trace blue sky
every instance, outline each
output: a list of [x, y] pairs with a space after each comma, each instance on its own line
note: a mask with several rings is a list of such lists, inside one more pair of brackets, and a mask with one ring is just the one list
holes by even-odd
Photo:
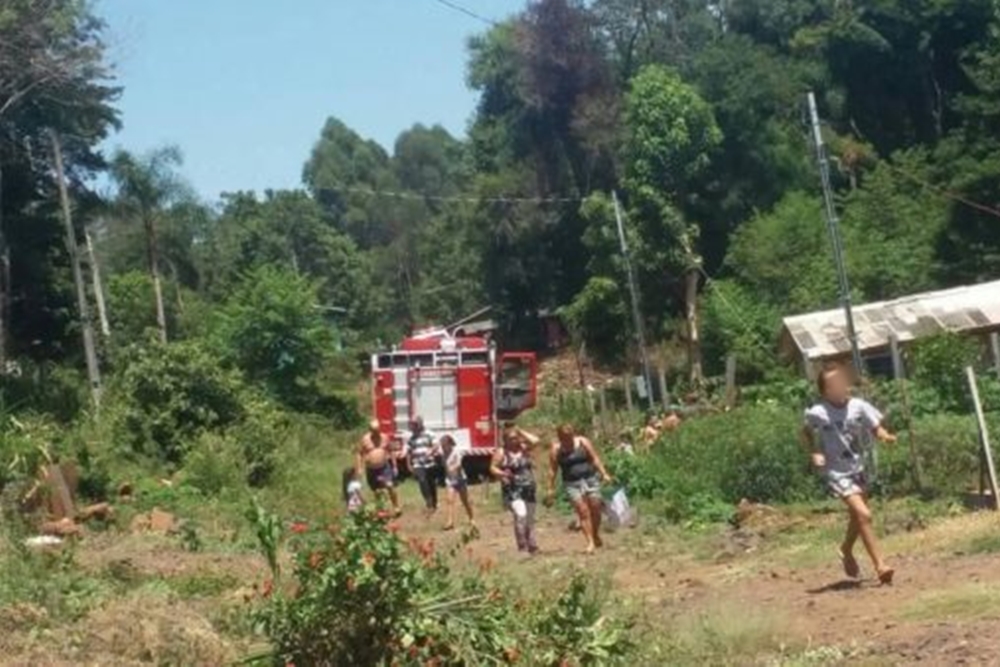
[[[337, 116], [363, 136], [372, 138], [390, 149], [398, 133], [416, 122], [441, 124], [457, 136], [463, 134], [475, 104], [475, 94], [465, 86], [466, 44], [468, 37], [488, 26], [432, 0], [188, 0], [96, 0], [95, 10], [108, 23], [110, 54], [124, 92], [120, 102], [124, 127], [106, 145], [140, 152], [169, 143], [179, 145], [185, 155], [184, 175], [202, 196], [213, 201], [222, 191], [298, 187], [302, 166], [327, 116]], [[464, 7], [491, 18], [502, 19], [525, 6], [524, 0], [458, 0]]]

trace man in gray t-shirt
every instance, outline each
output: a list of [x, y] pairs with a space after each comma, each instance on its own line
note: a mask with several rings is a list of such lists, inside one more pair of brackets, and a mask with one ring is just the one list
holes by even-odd
[[872, 526], [872, 514], [866, 499], [867, 488], [861, 451], [866, 433], [872, 433], [879, 441], [890, 443], [897, 439], [883, 427], [883, 415], [867, 401], [850, 397], [850, 380], [844, 369], [834, 367], [822, 370], [818, 378], [818, 387], [823, 400], [806, 410], [802, 441], [809, 449], [813, 465], [822, 473], [831, 492], [845, 503], [849, 513], [849, 521], [845, 537], [840, 549], [840, 556], [845, 573], [852, 578], [860, 576], [860, 568], [853, 554], [853, 549], [857, 539], [861, 538], [871, 558], [880, 582], [891, 585], [895, 571], [883, 561]]

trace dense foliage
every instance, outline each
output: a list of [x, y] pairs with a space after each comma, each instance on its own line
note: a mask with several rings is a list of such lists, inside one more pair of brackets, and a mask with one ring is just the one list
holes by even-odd
[[[252, 514], [263, 553], [272, 567], [272, 578], [264, 582], [256, 615], [273, 646], [272, 664], [345, 665], [494, 665], [498, 664], [579, 665], [626, 665], [635, 648], [626, 637], [624, 623], [607, 617], [583, 575], [572, 575], [559, 595], [531, 598], [499, 586], [489, 574], [491, 563], [483, 562], [463, 576], [456, 566], [456, 554], [436, 554], [433, 541], [410, 540], [409, 545], [398, 536], [385, 511], [367, 510], [346, 517], [342, 526], [325, 528], [295, 522], [285, 531], [280, 521], [255, 505]], [[289, 579], [285, 579], [276, 552], [286, 541], [294, 556]]]
[[[1000, 106], [994, 63], [1000, 58], [1000, 18], [990, 0], [950, 0], [917, 6], [899, 2], [692, 2], [685, 0], [541, 0], [469, 41], [468, 81], [480, 100], [464, 141], [436, 126], [414, 125], [387, 148], [365, 139], [335, 117], [328, 118], [302, 168], [305, 190], [227, 193], [218, 207], [199, 201], [182, 180], [183, 157], [171, 146], [136, 155], [120, 151], [106, 161], [95, 147], [117, 122], [101, 23], [82, 2], [12, 3], [0, 15], [0, 198], [0, 256], [10, 259], [9, 281], [0, 286], [0, 355], [79, 364], [71, 282], [57, 220], [46, 130], [63, 134], [78, 227], [90, 226], [104, 268], [111, 333], [106, 355], [158, 331], [160, 341], [227, 334], [205, 331], [216, 310], [230, 320], [245, 292], [245, 281], [263, 266], [294, 274], [312, 286], [318, 314], [326, 315], [328, 349], [394, 338], [408, 325], [455, 320], [487, 304], [494, 307], [507, 341], [521, 345], [538, 343], [537, 313], [563, 308], [579, 341], [606, 364], [633, 360], [626, 280], [610, 193], [618, 193], [648, 332], [687, 345], [693, 379], [699, 379], [702, 339], [707, 372], [719, 372], [724, 354], [737, 352], [745, 380], [775, 373], [774, 347], [780, 315], [834, 305], [837, 292], [822, 219], [816, 172], [802, 113], [805, 90], [816, 91], [830, 149], [852, 283], [858, 300], [880, 298], [997, 276], [1000, 244], [991, 212], [962, 202], [995, 202], [1000, 171], [994, 156]], [[281, 401], [301, 410], [296, 394], [325, 362], [270, 330], [226, 356]], [[85, 177], [107, 167], [117, 190], [106, 203], [87, 190]], [[319, 342], [314, 321], [306, 338]]]

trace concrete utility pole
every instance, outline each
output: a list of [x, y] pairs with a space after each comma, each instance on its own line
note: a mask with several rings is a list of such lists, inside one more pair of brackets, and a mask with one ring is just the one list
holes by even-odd
[[838, 278], [841, 303], [845, 313], [847, 332], [852, 354], [852, 358], [856, 373], [860, 376], [865, 373], [859, 349], [853, 315], [849, 282], [844, 261], [844, 251], [839, 229], [839, 222], [834, 204], [830, 176], [829, 161], [823, 141], [818, 113], [814, 94], [811, 91], [808, 95], [809, 112], [817, 158], [823, 190], [828, 231], [830, 236]]
[[61, 145], [57, 133], [50, 131], [60, 201], [66, 236], [66, 244], [72, 268], [77, 297], [89, 384], [95, 408], [99, 408], [102, 388], [93, 330], [79, 255], [75, 232], [73, 226], [69, 198], [66, 183]]
[[654, 409], [653, 387], [645, 341], [644, 330], [639, 302], [639, 296], [632, 267], [626, 239], [621, 211], [617, 194], [614, 190], [612, 194], [617, 225], [617, 229], [629, 284], [637, 342], [641, 361], [643, 368], [643, 376], [646, 387], [647, 399], [650, 412]]

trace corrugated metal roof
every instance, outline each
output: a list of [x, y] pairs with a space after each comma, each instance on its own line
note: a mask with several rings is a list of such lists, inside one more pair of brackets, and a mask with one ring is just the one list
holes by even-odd
[[[1000, 281], [986, 283], [914, 295], [892, 300], [855, 306], [853, 311], [860, 350], [866, 350], [888, 346], [891, 334], [895, 333], [901, 343], [943, 332], [960, 332], [994, 328], [1000, 328]], [[850, 351], [843, 308], [788, 317], [783, 320], [785, 330], [803, 356], [811, 360], [842, 355]]]

